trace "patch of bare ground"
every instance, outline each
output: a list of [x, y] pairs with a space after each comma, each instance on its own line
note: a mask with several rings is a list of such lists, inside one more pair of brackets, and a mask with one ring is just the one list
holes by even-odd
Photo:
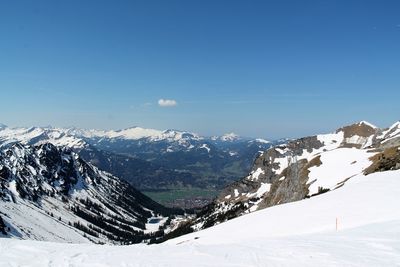
[[367, 175], [376, 172], [391, 170], [395, 170], [400, 169], [400, 146], [395, 146], [397, 147], [393, 147], [387, 148], [383, 151], [369, 158], [372, 162], [372, 163], [369, 167], [365, 169], [364, 174]]
[[368, 137], [376, 133], [378, 131], [377, 130], [367, 125], [363, 124], [354, 124], [352, 125], [343, 127], [337, 130], [337, 132], [343, 131], [344, 135], [344, 138], [349, 138], [356, 135], [359, 136], [364, 137]]
[[[348, 126], [343, 127], [337, 130], [337, 132], [343, 132], [345, 140], [354, 136], [357, 136], [367, 138], [377, 133], [377, 129], [373, 128], [368, 125], [361, 123], [357, 123], [359, 124], [355, 124]], [[358, 149], [362, 147], [362, 144], [355, 144], [351, 143], [343, 142], [341, 147], [346, 147], [350, 148], [354, 147]]]

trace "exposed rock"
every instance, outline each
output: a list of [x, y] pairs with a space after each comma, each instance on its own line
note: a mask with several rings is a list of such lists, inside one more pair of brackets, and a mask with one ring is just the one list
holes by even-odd
[[392, 147], [384, 149], [383, 151], [377, 154], [370, 158], [372, 162], [372, 165], [365, 170], [365, 174], [367, 175], [371, 173], [390, 170], [395, 170], [400, 169], [400, 146], [395, 146], [397, 147]]
[[379, 129], [371, 126], [370, 124], [364, 122], [360, 122], [352, 125], [343, 127], [337, 130], [336, 133], [341, 132], [343, 132], [344, 139], [341, 145], [344, 147], [350, 147], [361, 148], [366, 145], [369, 140], [371, 144], [376, 141], [376, 135], [379, 131]]
[[6, 226], [1, 216], [0, 217], [0, 233], [4, 235], [7, 235], [6, 228]]

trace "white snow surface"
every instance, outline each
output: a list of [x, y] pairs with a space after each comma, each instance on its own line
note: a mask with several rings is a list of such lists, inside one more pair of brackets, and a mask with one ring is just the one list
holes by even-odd
[[208, 153], [212, 150], [207, 146], [209, 145], [205, 144], [201, 144], [203, 145], [198, 148], [202, 149], [206, 149]]
[[[180, 237], [159, 245], [105, 246], [89, 244], [63, 244], [47, 242], [27, 241], [0, 238], [0, 266], [72, 266], [94, 266], [98, 267], [115, 266], [264, 266], [400, 266], [400, 210], [398, 206], [400, 195], [400, 171], [388, 171], [371, 174], [367, 176], [359, 175], [354, 177], [342, 187], [334, 191], [301, 201], [276, 206], [249, 214], [218, 225], [208, 229]], [[336, 218], [338, 222], [338, 229], [336, 232]]]
[[265, 193], [270, 191], [271, 184], [269, 183], [261, 183], [261, 185], [257, 191], [255, 195], [257, 196], [255, 197], [260, 197], [265, 194]]
[[343, 141], [344, 137], [344, 133], [345, 132], [341, 131], [337, 133], [336, 133], [325, 134], [317, 135], [317, 139], [324, 144], [324, 147], [323, 148], [327, 150], [331, 150], [337, 148]]
[[265, 171], [260, 168], [256, 168], [258, 169], [252, 172], [251, 173], [248, 177], [248, 179], [254, 181], [258, 180], [258, 179], [260, 175], [265, 173]]
[[[302, 159], [306, 159], [309, 161], [319, 154], [338, 148], [344, 139], [344, 134], [341, 130], [340, 132], [336, 133], [325, 134], [317, 135], [317, 139], [324, 145], [318, 149], [314, 149], [310, 152], [304, 149], [302, 154], [298, 156], [294, 156], [278, 157], [274, 159], [274, 163], [278, 163], [279, 167], [273, 170], [277, 175], [281, 174], [283, 170], [289, 166], [289, 159], [293, 163], [294, 161], [298, 161]], [[287, 147], [283, 149], [279, 147], [274, 147], [275, 150], [282, 155], [288, 151]]]
[[234, 189], [234, 193], [235, 197], [238, 197], [239, 196], [239, 192], [238, 189]]
[[395, 123], [385, 131], [383, 131], [381, 135], [377, 137], [379, 138], [386, 139], [382, 142], [385, 142], [389, 140], [399, 136], [400, 134], [400, 121], [398, 121]]
[[240, 138], [238, 135], [232, 132], [233, 133], [228, 133], [221, 136], [219, 139], [223, 141], [234, 141]]
[[257, 142], [267, 144], [271, 142], [269, 141], [261, 138], [258, 138], [254, 140], [257, 141]]
[[378, 127], [374, 125], [373, 124], [366, 121], [360, 121], [359, 124], [363, 124], [375, 129]]
[[310, 195], [318, 192], [318, 187], [321, 187], [329, 189], [333, 189], [337, 187], [339, 183], [358, 174], [361, 174], [363, 170], [371, 165], [373, 163], [368, 159], [376, 153], [370, 153], [364, 150], [353, 148], [340, 148], [322, 153], [320, 159], [322, 163], [320, 166], [316, 166], [309, 168], [309, 178], [308, 183], [311, 184], [309, 188], [309, 193]]
[[0, 128], [0, 141], [3, 145], [16, 142], [20, 142], [24, 144], [28, 144], [36, 139], [41, 141], [34, 143], [39, 144], [46, 142], [50, 142], [57, 146], [65, 146], [77, 148], [83, 148], [87, 143], [80, 138], [69, 134], [68, 135], [69, 129], [53, 128], [48, 128], [33, 127], [29, 128]]
[[[78, 220], [74, 216], [62, 208], [57, 208], [50, 203], [44, 203], [41, 208], [29, 202], [18, 198], [18, 203], [4, 202], [0, 207], [0, 212], [8, 215], [1, 215], [3, 219], [7, 222], [11, 219], [13, 228], [17, 228], [19, 232], [14, 233], [12, 237], [16, 238], [51, 241], [57, 242], [80, 243], [91, 243], [88, 239], [83, 237], [83, 234], [78, 230], [68, 225], [68, 221]], [[46, 206], [52, 210], [53, 216], [45, 213]], [[59, 216], [62, 216], [63, 221], [58, 221]]]

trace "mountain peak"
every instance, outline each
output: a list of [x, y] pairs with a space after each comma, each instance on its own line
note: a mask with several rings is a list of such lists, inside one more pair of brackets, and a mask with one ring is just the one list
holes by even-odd
[[392, 126], [391, 125], [389, 129], [393, 129], [400, 128], [400, 121], [395, 122]]
[[261, 138], [258, 138], [254, 140], [257, 141], [257, 142], [267, 144], [272, 142], [269, 141]]
[[239, 135], [236, 134], [232, 132], [230, 133], [225, 134], [219, 138], [222, 140], [225, 141], [234, 141], [240, 139]]
[[365, 121], [360, 121], [362, 122], [355, 123], [341, 128], [336, 131], [337, 133], [342, 132], [344, 133], [344, 137], [351, 137], [355, 135], [363, 137], [368, 137], [374, 134], [378, 131], [377, 127]]
[[374, 125], [368, 122], [363, 120], [364, 121], [361, 121], [357, 124], [361, 125], [365, 125], [375, 129], [377, 128], [379, 128]]
[[132, 126], [118, 130], [117, 131], [132, 130], [139, 128], [142, 128], [140, 127], [135, 125], [133, 126]]

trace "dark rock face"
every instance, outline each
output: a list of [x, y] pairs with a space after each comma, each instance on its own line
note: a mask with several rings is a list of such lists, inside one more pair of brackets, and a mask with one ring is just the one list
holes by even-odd
[[[60, 150], [50, 144], [46, 144], [35, 147], [24, 146], [20, 144], [16, 144], [9, 148], [0, 152], [1, 164], [0, 174], [2, 178], [1, 183], [2, 188], [5, 188], [7, 183], [14, 181], [16, 185], [16, 191], [22, 197], [34, 201], [38, 200], [38, 198], [44, 195], [59, 194], [68, 195], [70, 189], [76, 185], [79, 177], [78, 168], [82, 167], [86, 164], [73, 156], [76, 156], [69, 150]], [[88, 182], [92, 183], [93, 172]], [[46, 188], [45, 184], [50, 185], [51, 188]], [[1, 194], [5, 195], [5, 189]]]
[[379, 131], [379, 129], [371, 126], [364, 122], [359, 123], [348, 126], [343, 127], [337, 130], [336, 132], [343, 132], [344, 138], [344, 140], [342, 144], [343, 147], [350, 147], [361, 148], [363, 145], [363, 143], [348, 141], [355, 137], [359, 139], [365, 138], [366, 139], [370, 137], [372, 138], [371, 143], [375, 143], [376, 141], [376, 136]]
[[310, 137], [306, 137], [291, 141], [287, 144], [287, 148], [291, 151], [288, 153], [290, 153], [296, 156], [300, 156], [303, 152], [305, 149], [308, 153], [313, 151], [313, 149], [318, 149], [324, 146], [322, 142], [318, 140], [317, 136], [312, 136]]
[[0, 217], [0, 233], [4, 235], [7, 235], [6, 226], [1, 216]]

